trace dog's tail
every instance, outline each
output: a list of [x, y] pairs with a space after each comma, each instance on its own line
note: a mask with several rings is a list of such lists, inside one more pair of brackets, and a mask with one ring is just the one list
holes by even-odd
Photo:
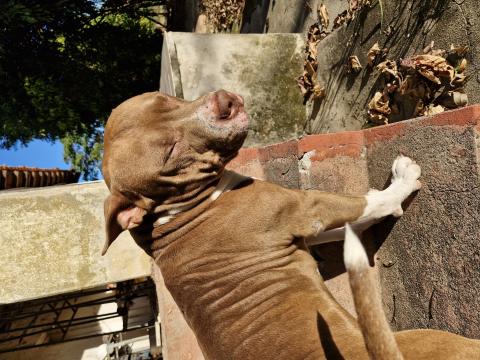
[[358, 317], [358, 321], [362, 332], [366, 347], [371, 359], [380, 360], [401, 360], [403, 357], [399, 349], [382, 307], [380, 295], [373, 276], [369, 271], [369, 264], [367, 256], [362, 244], [357, 236], [347, 223], [346, 228], [344, 248], [344, 262], [349, 275], [350, 284]]

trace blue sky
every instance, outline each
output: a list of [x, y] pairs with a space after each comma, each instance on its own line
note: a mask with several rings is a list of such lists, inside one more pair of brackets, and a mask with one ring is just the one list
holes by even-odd
[[[50, 168], [69, 169], [71, 168], [70, 164], [66, 163], [63, 158], [63, 146], [60, 141], [55, 141], [54, 143], [38, 140], [33, 140], [25, 146], [18, 146], [9, 150], [0, 149], [0, 165], [15, 166], [23, 166], [43, 168]], [[84, 180], [82, 175], [78, 182], [83, 182]], [[100, 179], [103, 179], [102, 175], [100, 174]]]
[[38, 140], [33, 140], [26, 146], [28, 147], [19, 146], [15, 149], [8, 150], [0, 149], [0, 165], [15, 166], [24, 166], [46, 168], [51, 168], [70, 169], [70, 165], [66, 163], [63, 158], [63, 146], [58, 140], [54, 143]]

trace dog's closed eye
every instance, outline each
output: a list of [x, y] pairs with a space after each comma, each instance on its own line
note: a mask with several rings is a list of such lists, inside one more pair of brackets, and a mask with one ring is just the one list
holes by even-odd
[[167, 163], [170, 158], [174, 155], [177, 142], [176, 142], [172, 144], [165, 156], [164, 160], [164, 164]]

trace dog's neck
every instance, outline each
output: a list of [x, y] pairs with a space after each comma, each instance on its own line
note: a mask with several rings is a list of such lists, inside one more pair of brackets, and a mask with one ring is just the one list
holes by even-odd
[[[155, 257], [156, 250], [166, 245], [177, 237], [175, 234], [181, 235], [179, 231], [186, 224], [191, 223], [205, 211], [223, 194], [232, 190], [252, 178], [250, 178], [228, 170], [224, 170], [220, 178], [214, 182], [209, 184], [194, 196], [186, 201], [166, 205], [158, 206], [153, 213], [147, 214], [144, 218], [144, 222], [138, 227], [130, 230], [131, 234], [139, 246], [143, 248], [150, 256]], [[167, 239], [163, 239], [168, 234]]]
[[224, 170], [220, 179], [215, 187], [208, 196], [203, 195], [199, 199], [198, 197], [192, 201], [172, 207], [165, 212], [161, 213], [154, 223], [154, 227], [166, 224], [173, 220], [176, 216], [189, 210], [196, 206], [201, 202], [208, 200], [212, 202], [216, 200], [224, 193], [233, 189], [241, 183], [249, 179], [249, 178], [229, 170]]

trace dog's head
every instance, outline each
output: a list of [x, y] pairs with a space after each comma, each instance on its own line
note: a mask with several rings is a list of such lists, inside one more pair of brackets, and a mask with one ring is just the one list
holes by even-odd
[[234, 94], [221, 90], [204, 96], [194, 101], [186, 101], [157, 92], [146, 93], [127, 100], [114, 109], [105, 127], [104, 144], [104, 155], [102, 167], [103, 176], [111, 194], [105, 201], [105, 214], [107, 238], [103, 253], [121, 232], [139, 225], [147, 212], [151, 212], [159, 205], [173, 203], [187, 199], [220, 177], [225, 165], [236, 155], [247, 135], [248, 119], [243, 107], [243, 98]]

